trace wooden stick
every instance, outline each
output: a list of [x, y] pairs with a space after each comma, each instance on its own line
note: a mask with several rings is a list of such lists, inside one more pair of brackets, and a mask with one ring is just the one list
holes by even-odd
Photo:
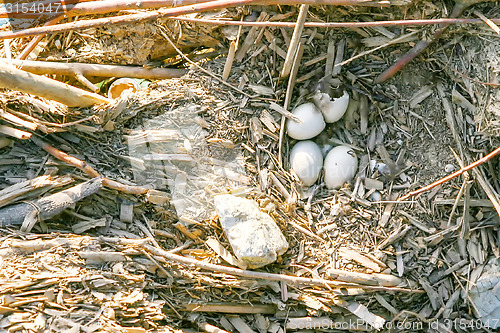
[[[403, 201], [407, 199], [412, 196], [416, 195], [429, 190], [454, 178], [482, 164], [486, 162], [495, 156], [500, 153], [500, 146], [493, 151], [487, 155], [480, 159], [466, 166], [455, 172], [432, 183], [417, 190], [411, 192], [399, 198], [397, 201]], [[500, 211], [500, 206], [499, 209]]]
[[341, 281], [363, 284], [369, 285], [392, 286], [396, 286], [402, 283], [403, 280], [395, 276], [388, 274], [374, 273], [370, 274], [354, 272], [347, 271], [336, 269], [328, 269], [327, 273], [330, 277]]
[[[0, 17], [19, 18], [24, 18], [46, 16], [63, 15], [66, 17], [101, 14], [126, 10], [153, 9], [172, 6], [177, 1], [173, 0], [142, 0], [131, 2], [127, 0], [115, 0], [113, 1], [93, 1], [80, 3], [76, 1], [72, 1], [58, 7], [55, 7], [55, 11], [26, 12], [26, 8], [15, 8], [15, 10], [8, 11], [4, 9], [0, 10]], [[249, 4], [260, 5], [296, 5], [300, 4], [317, 5], [331, 5], [340, 6], [354, 5], [382, 7], [406, 5], [412, 2], [408, 0], [389, 1], [379, 0], [368, 1], [354, 0], [254, 0]], [[213, 2], [214, 1], [184, 0], [181, 5], [189, 5]], [[46, 7], [50, 4], [59, 4], [63, 1], [56, 0], [39, 2]]]
[[126, 193], [139, 195], [144, 194], [148, 194], [152, 189], [148, 187], [126, 185], [100, 176], [98, 172], [85, 162], [67, 154], [57, 149], [35, 136], [32, 136], [32, 141], [40, 147], [56, 158], [66, 163], [78, 168], [84, 172], [91, 177], [101, 177], [103, 185], [116, 190]]
[[[443, 18], [441, 19], [428, 19], [406, 20], [368, 21], [370, 22], [305, 22], [303, 27], [328, 28], [351, 28], [374, 27], [407, 26], [415, 26], [447, 24], [481, 24], [484, 22], [480, 19], [448, 18]], [[295, 22], [289, 22], [267, 21], [259, 22], [217, 19], [206, 19], [180, 16], [170, 17], [173, 20], [197, 23], [201, 24], [222, 25], [247, 26], [274, 27], [294, 28], [297, 23]], [[500, 24], [500, 19], [488, 19], [489, 21]]]
[[339, 281], [327, 280], [319, 278], [312, 278], [298, 277], [289, 275], [268, 273], [256, 271], [242, 270], [237, 268], [213, 264], [174, 254], [147, 244], [142, 244], [140, 246], [156, 256], [162, 257], [167, 260], [176, 262], [182, 264], [192, 266], [211, 271], [215, 271], [248, 278], [269, 280], [276, 281], [282, 281], [286, 283], [294, 284], [311, 285], [333, 287], [346, 287], [360, 288], [375, 291], [379, 290], [390, 291], [398, 291], [405, 292], [420, 293], [420, 290], [414, 290], [403, 288], [391, 287], [373, 286], [361, 285], [354, 283], [343, 282]]
[[105, 26], [111, 24], [123, 24], [157, 19], [163, 17], [168, 17], [200, 12], [212, 10], [245, 5], [274, 4], [284, 4], [289, 5], [302, 3], [317, 5], [341, 5], [384, 6], [408, 4], [408, 0], [393, 1], [392, 3], [385, 0], [376, 1], [352, 0], [294, 0], [290, 1], [286, 0], [261, 1], [257, 0], [216, 0], [171, 8], [163, 8], [155, 11], [144, 13], [100, 18], [96, 19], [84, 20], [44, 27], [38, 27], [12, 32], [14, 31], [4, 32], [0, 33], [0, 39], [18, 38], [27, 36], [67, 31], [91, 28]]
[[41, 176], [12, 185], [0, 191], [0, 207], [2, 207], [32, 195], [35, 196], [41, 191], [45, 191], [49, 188], [58, 187], [70, 184], [74, 180], [68, 176], [53, 177], [48, 175]]
[[[392, 77], [416, 57], [424, 50], [434, 41], [438, 39], [446, 30], [450, 24], [442, 24], [440, 28], [436, 31], [432, 37], [428, 39], [419, 41], [416, 45], [405, 54], [395, 63], [389, 68], [379, 75], [374, 81], [375, 85], [376, 84], [384, 82]], [[455, 5], [449, 18], [455, 18], [459, 16], [471, 5], [477, 3], [491, 1], [498, 1], [496, 0], [456, 0]]]
[[0, 226], [21, 225], [27, 216], [34, 214], [35, 219], [46, 220], [60, 213], [65, 209], [82, 199], [90, 195], [95, 193], [102, 188], [102, 180], [99, 178], [95, 178], [65, 190], [37, 200], [28, 202], [23, 202], [5, 207], [0, 210]]
[[0, 62], [0, 87], [7, 88], [13, 90], [20, 91], [35, 95], [60, 102], [70, 107], [87, 107], [96, 104], [109, 103], [111, 100], [102, 96], [69, 85], [46, 77], [33, 74], [20, 70], [15, 67], [4, 62]]
[[13, 137], [18, 139], [25, 140], [29, 139], [32, 135], [32, 133], [24, 131], [5, 125], [0, 125], [0, 134], [2, 134]]
[[147, 79], [164, 79], [180, 77], [186, 73], [186, 70], [169, 68], [146, 68], [135, 66], [103, 65], [99, 64], [75, 63], [52, 62], [38, 61], [14, 60], [0, 59], [0, 62], [8, 63], [9, 62], [25, 71], [35, 74], [47, 74], [68, 75], [73, 76], [76, 74], [80, 74], [84, 76], [107, 77], [123, 77]]
[[301, 5], [297, 21], [290, 43], [283, 67], [281, 73], [281, 77], [287, 77], [290, 73], [292, 66], [299, 44], [304, 26], [305, 21], [308, 13], [309, 5], [305, 4]]

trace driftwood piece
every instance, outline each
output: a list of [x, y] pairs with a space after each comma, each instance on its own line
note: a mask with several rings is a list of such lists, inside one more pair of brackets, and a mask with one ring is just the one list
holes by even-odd
[[6, 63], [0, 62], [0, 87], [6, 88], [31, 94], [60, 102], [70, 107], [87, 107], [96, 104], [109, 103], [110, 99], [104, 97], [94, 93], [89, 92], [49, 78], [26, 72]]
[[157, 205], [165, 205], [170, 199], [169, 195], [165, 192], [153, 189], [151, 186], [137, 186], [124, 184], [101, 176], [97, 171], [84, 161], [80, 160], [61, 151], [50, 145], [37, 137], [34, 136], [30, 139], [37, 145], [56, 158], [75, 167], [77, 167], [91, 177], [101, 177], [104, 186], [126, 193], [137, 195], [145, 195], [146, 199], [150, 202]]
[[366, 285], [394, 286], [401, 284], [403, 280], [395, 276], [389, 274], [385, 274], [377, 273], [370, 274], [355, 272], [346, 271], [337, 269], [328, 269], [327, 274], [332, 278], [340, 281], [356, 283]]
[[[303, 3], [318, 5], [331, 5], [344, 6], [354, 5], [379, 7], [397, 5], [406, 5], [412, 1], [404, 0], [393, 1], [391, 2], [386, 1], [340, 0], [302, 0], [298, 1], [280, 0], [271, 1], [241, 0], [214, 0], [216, 1], [199, 2], [178, 7], [170, 8], [164, 8], [154, 11], [143, 13], [77, 21], [49, 26], [30, 28], [12, 32], [0, 32], [0, 39], [5, 39], [58, 32], [84, 29], [88, 28], [105, 26], [111, 24], [125, 24], [133, 22], [138, 22], [157, 19], [163, 17], [168, 17], [220, 9], [245, 5], [251, 5], [264, 4], [268, 5], [275, 4], [285, 4], [289, 5]], [[127, 8], [132, 8], [130, 3]]]
[[123, 77], [147, 79], [164, 79], [181, 77], [187, 71], [182, 69], [160, 68], [146, 68], [134, 66], [104, 65], [97, 64], [75, 63], [50, 62], [38, 61], [29, 61], [0, 59], [0, 62], [10, 63], [20, 68], [25, 71], [35, 74], [51, 74], [75, 76], [77, 74], [85, 76], [108, 77]]
[[54, 177], [47, 175], [43, 175], [30, 180], [25, 181], [15, 184], [4, 189], [0, 191], [0, 207], [5, 206], [21, 199], [26, 199], [26, 196], [31, 195], [40, 194], [39, 190], [44, 191], [51, 188], [65, 185], [70, 184], [73, 180], [70, 176]]
[[0, 226], [19, 225], [23, 224], [26, 217], [32, 216], [42, 220], [48, 219], [60, 213], [69, 206], [90, 195], [95, 193], [102, 188], [102, 178], [95, 178], [91, 180], [80, 184], [65, 190], [40, 199], [34, 201], [24, 202], [6, 207], [0, 210]]
[[[125, 0], [115, 0], [106, 2], [92, 1], [83, 1], [79, 2], [75, 1], [68, 1], [63, 5], [58, 7], [55, 11], [31, 12], [19, 7], [15, 7], [9, 11], [5, 9], [0, 9], [0, 17], [7, 17], [24, 18], [46, 16], [63, 15], [66, 17], [71, 17], [83, 15], [90, 15], [103, 14], [125, 10], [155, 9], [163, 7], [175, 6], [177, 1], [173, 0], [144, 0], [132, 2]], [[319, 5], [356, 5], [381, 7], [407, 5], [412, 1], [399, 0], [395, 1], [374, 1], [352, 0], [299, 0], [295, 1], [285, 0], [272, 0], [274, 1], [262, 0], [258, 1], [252, 0], [248, 4], [261, 5], [296, 5], [300, 4]], [[182, 1], [182, 5], [189, 5], [214, 1], [198, 0]], [[50, 4], [55, 4], [59, 1], [40, 1], [40, 3], [46, 6]]]

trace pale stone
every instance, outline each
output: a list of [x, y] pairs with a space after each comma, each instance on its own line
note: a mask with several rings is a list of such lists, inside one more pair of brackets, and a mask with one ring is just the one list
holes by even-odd
[[497, 259], [492, 259], [485, 267], [482, 274], [478, 279], [475, 286], [472, 287], [469, 293], [470, 298], [477, 310], [477, 314], [485, 326], [489, 326], [489, 328], [494, 329], [500, 327], [500, 261]]
[[271, 216], [265, 213], [261, 212], [257, 204], [253, 201], [227, 194], [214, 196], [214, 201], [219, 217], [221, 225], [226, 234], [235, 255], [241, 260], [247, 264], [249, 268], [256, 268], [261, 267], [273, 262], [288, 249], [288, 244], [281, 231]]

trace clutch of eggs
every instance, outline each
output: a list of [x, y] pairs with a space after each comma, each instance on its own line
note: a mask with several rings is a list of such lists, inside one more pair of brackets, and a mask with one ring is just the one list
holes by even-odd
[[311, 186], [316, 182], [320, 175], [322, 167], [324, 169], [325, 181], [328, 188], [335, 189], [340, 188], [343, 184], [352, 180], [356, 173], [358, 165], [358, 160], [356, 155], [350, 147], [344, 146], [339, 146], [332, 149], [327, 155], [324, 161], [322, 152], [318, 145], [314, 142], [309, 140], [320, 134], [325, 128], [327, 123], [331, 123], [340, 120], [345, 113], [349, 103], [349, 95], [346, 91], [341, 97], [331, 99], [329, 95], [318, 91], [313, 98], [313, 103], [306, 103], [298, 106], [291, 113], [299, 119], [300, 123], [293, 120], [287, 120], [287, 132], [290, 137], [299, 140], [308, 140], [306, 141], [299, 141], [292, 149], [290, 155], [290, 167], [302, 182], [305, 186]]

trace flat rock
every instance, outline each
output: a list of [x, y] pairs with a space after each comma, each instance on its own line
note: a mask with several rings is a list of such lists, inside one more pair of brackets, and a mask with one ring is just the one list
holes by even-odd
[[493, 259], [486, 265], [482, 274], [478, 279], [475, 286], [472, 287], [469, 293], [470, 298], [477, 310], [477, 314], [485, 326], [489, 326], [489, 328], [494, 329], [500, 327], [500, 261], [497, 259]]
[[239, 259], [247, 264], [249, 268], [258, 268], [273, 262], [288, 249], [288, 243], [276, 223], [270, 215], [260, 211], [259, 207], [254, 201], [227, 194], [214, 196], [214, 200], [215, 206], [218, 213], [221, 225], [227, 236], [234, 253]]

